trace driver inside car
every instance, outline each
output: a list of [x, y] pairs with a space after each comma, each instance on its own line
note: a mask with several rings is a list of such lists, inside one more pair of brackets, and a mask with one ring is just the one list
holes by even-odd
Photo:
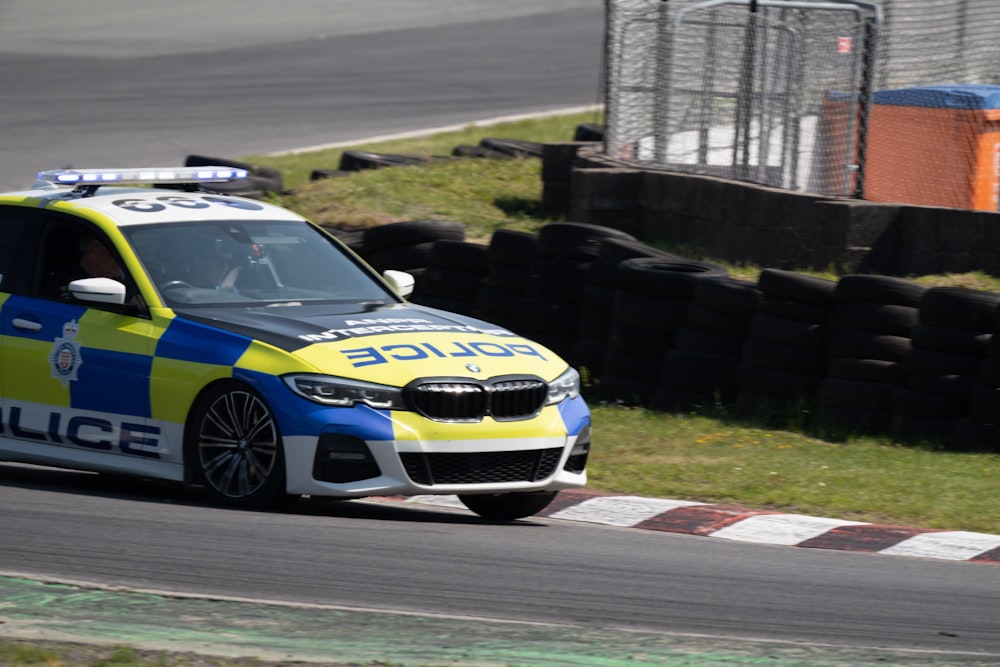
[[161, 290], [168, 290], [194, 287], [219, 291], [238, 292], [235, 284], [239, 274], [239, 267], [233, 259], [233, 254], [220, 238], [193, 243], [189, 250], [184, 251], [179, 247], [173, 247], [163, 258], [163, 265], [175, 267], [176, 271], [162, 271], [166, 278], [158, 284]]
[[231, 254], [222, 248], [220, 243], [216, 242], [210, 247], [196, 249], [192, 257], [188, 270], [189, 282], [194, 286], [230, 292], [236, 292], [235, 282], [239, 274], [239, 267], [234, 265]]

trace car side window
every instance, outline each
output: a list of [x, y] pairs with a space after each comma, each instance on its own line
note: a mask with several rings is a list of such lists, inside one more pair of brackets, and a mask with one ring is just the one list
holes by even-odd
[[28, 226], [30, 219], [39, 217], [37, 211], [25, 207], [5, 206], [0, 206], [0, 290], [7, 292], [14, 291], [17, 280], [17, 272], [19, 268], [18, 258], [23, 256], [21, 249], [25, 241], [25, 230]]
[[107, 237], [97, 229], [61, 216], [52, 216], [47, 219], [41, 233], [35, 277], [31, 293], [42, 298], [69, 300], [68, 284], [74, 280], [92, 277], [109, 277], [130, 284], [121, 262]]

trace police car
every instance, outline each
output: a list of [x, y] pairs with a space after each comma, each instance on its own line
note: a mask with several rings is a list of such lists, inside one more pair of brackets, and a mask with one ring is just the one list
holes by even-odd
[[[247, 175], [224, 166], [177, 169], [59, 170], [41, 173], [32, 189], [0, 196], [0, 460], [172, 480], [202, 487], [214, 501], [239, 508], [264, 508], [292, 496], [356, 498], [370, 496], [452, 494], [486, 519], [511, 520], [541, 512], [561, 489], [584, 486], [590, 442], [590, 412], [581, 396], [579, 374], [545, 347], [486, 322], [408, 303], [412, 275], [389, 271], [381, 277], [329, 233], [288, 210], [260, 201], [211, 192], [210, 184]], [[95, 255], [104, 253], [105, 269], [93, 269]]]

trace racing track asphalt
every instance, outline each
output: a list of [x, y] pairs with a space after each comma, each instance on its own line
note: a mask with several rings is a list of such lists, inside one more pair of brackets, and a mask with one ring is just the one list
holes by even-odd
[[[655, 498], [601, 494], [584, 490], [565, 490], [538, 516], [621, 527], [698, 535], [753, 543], [874, 553], [886, 555], [993, 564], [1000, 565], [1000, 535], [963, 531], [937, 530], [869, 523], [754, 509], [747, 507]], [[456, 496], [418, 496], [401, 500], [408, 502], [465, 509]]]

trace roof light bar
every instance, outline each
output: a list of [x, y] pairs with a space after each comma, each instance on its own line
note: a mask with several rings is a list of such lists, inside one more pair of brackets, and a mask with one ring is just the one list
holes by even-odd
[[248, 170], [221, 166], [203, 166], [201, 167], [169, 168], [87, 169], [63, 169], [44, 171], [38, 174], [39, 180], [57, 185], [71, 186], [102, 185], [117, 183], [137, 183], [146, 184], [223, 182], [247, 177]]

